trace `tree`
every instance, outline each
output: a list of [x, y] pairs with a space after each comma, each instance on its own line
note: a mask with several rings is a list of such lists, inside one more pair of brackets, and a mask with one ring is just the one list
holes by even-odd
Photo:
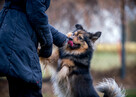
[[122, 68], [121, 69], [121, 77], [124, 78], [125, 78], [125, 70], [126, 66], [125, 57], [125, 43], [126, 35], [126, 31], [125, 27], [126, 29], [125, 25], [126, 26], [125, 22], [126, 24], [125, 17], [125, 0], [121, 0], [121, 38], [122, 46], [121, 59]]

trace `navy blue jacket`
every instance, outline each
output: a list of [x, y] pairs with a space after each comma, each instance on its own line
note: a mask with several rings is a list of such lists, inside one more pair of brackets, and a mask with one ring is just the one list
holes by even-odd
[[40, 56], [44, 57], [48, 57], [51, 55], [52, 49], [52, 43], [53, 43], [59, 47], [61, 47], [66, 38], [66, 36], [58, 31], [48, 23], [48, 17], [45, 13], [45, 12], [48, 8], [50, 4], [50, 0], [7, 0], [5, 1], [5, 5], [4, 7], [0, 13], [0, 76], [2, 75], [11, 76], [22, 79], [27, 82], [35, 84], [39, 87], [41, 88], [42, 81], [42, 77], [41, 68], [39, 62], [39, 57], [37, 53], [38, 41], [41, 44], [42, 48], [40, 52]]

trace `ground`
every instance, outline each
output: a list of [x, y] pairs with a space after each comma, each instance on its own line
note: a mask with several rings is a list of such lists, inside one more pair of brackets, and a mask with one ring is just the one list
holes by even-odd
[[[127, 91], [127, 95], [129, 95], [126, 97], [136, 97], [136, 66], [132, 66], [134, 67], [127, 67], [126, 70], [126, 75], [125, 79], [121, 79], [120, 76], [120, 70], [118, 69], [114, 69], [107, 71], [103, 72], [105, 71], [91, 71], [91, 72], [93, 76], [94, 84], [95, 86], [98, 82], [102, 81], [103, 78], [114, 78], [118, 84], [124, 87]], [[42, 89], [43, 95], [43, 97], [56, 97], [53, 94], [52, 85], [50, 81], [46, 81], [46, 83], [44, 80]], [[0, 82], [0, 97], [9, 97], [8, 92], [8, 83], [6, 79], [1, 79]]]

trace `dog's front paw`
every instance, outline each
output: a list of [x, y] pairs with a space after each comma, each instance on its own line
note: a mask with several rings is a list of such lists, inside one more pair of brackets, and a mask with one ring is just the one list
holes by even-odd
[[65, 66], [64, 65], [58, 73], [57, 76], [58, 81], [59, 81], [67, 77], [69, 73], [69, 67]]

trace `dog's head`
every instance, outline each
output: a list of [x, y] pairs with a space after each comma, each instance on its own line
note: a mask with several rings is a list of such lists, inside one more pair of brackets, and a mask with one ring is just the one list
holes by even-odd
[[75, 24], [76, 30], [67, 34], [68, 40], [68, 41], [64, 47], [65, 47], [65, 51], [69, 53], [76, 54], [80, 54], [86, 52], [88, 50], [93, 50], [93, 45], [97, 39], [101, 36], [101, 32], [97, 32], [93, 33], [87, 32], [80, 24], [76, 24], [76, 26]]

